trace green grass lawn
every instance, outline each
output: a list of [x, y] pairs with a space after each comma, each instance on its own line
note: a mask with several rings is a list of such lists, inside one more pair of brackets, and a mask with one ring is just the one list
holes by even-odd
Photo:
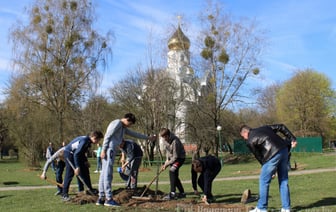
[[[328, 172], [326, 173], [308, 174], [290, 177], [290, 188], [291, 192], [292, 206], [295, 211], [336, 211], [336, 191], [335, 186], [336, 172]], [[108, 211], [108, 208], [100, 207], [90, 204], [82, 205], [66, 204], [61, 201], [59, 196], [54, 196], [56, 189], [44, 189], [11, 191], [0, 191], [0, 211]], [[42, 171], [33, 171], [26, 168], [22, 163], [15, 161], [0, 161], [0, 187], [21, 186], [31, 186], [52, 185], [46, 181], [40, 180], [39, 175]], [[250, 189], [253, 195], [257, 195], [258, 191], [258, 179], [252, 180], [215, 181], [213, 187], [213, 191], [217, 201], [226, 204], [239, 203], [242, 192], [246, 189]], [[260, 165], [251, 157], [233, 157], [229, 155], [224, 155], [225, 160], [225, 164], [217, 178], [255, 175], [259, 175]], [[321, 168], [329, 168], [336, 167], [336, 153], [323, 154], [313, 153], [294, 153], [291, 159], [296, 161], [300, 170], [305, 170]], [[270, 192], [269, 205], [270, 211], [277, 211], [281, 207], [277, 182], [276, 179], [271, 185]], [[139, 186], [148, 184], [155, 175], [158, 167], [154, 166], [143, 170], [139, 175]], [[168, 169], [159, 176], [159, 185], [158, 189], [165, 192], [169, 192], [169, 184], [162, 183], [168, 181]], [[180, 174], [181, 180], [190, 180], [190, 160], [187, 160], [186, 164], [181, 167]], [[95, 188], [98, 181], [99, 174], [92, 173], [95, 169], [95, 160], [91, 158], [91, 178]], [[183, 184], [187, 193], [193, 191], [190, 182]], [[115, 171], [113, 183], [122, 183], [121, 179]], [[76, 180], [73, 180], [72, 191], [73, 195], [76, 188]], [[50, 169], [47, 176], [54, 180], [53, 172]], [[155, 182], [150, 188], [155, 190]], [[112, 186], [116, 189], [123, 186]], [[248, 205], [255, 206], [255, 202]], [[118, 210], [124, 211], [125, 207]], [[41, 162], [42, 167], [44, 162]]]

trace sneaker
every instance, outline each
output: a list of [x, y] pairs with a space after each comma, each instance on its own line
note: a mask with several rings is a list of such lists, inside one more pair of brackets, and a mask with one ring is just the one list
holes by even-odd
[[58, 196], [56, 195], [61, 195], [63, 193], [61, 191], [58, 191], [53, 195]]
[[169, 194], [163, 197], [163, 200], [174, 200], [176, 197], [175, 193], [171, 192]]
[[281, 212], [290, 212], [290, 209], [283, 209], [282, 207]]
[[115, 207], [119, 207], [120, 205], [112, 199], [105, 201], [104, 206], [110, 206]]
[[98, 173], [98, 170], [95, 170], [94, 173]]
[[251, 212], [266, 212], [268, 211], [264, 209], [260, 209], [256, 207], [257, 208], [253, 208], [255, 209], [248, 211]]
[[177, 198], [186, 198], [186, 193], [178, 193], [177, 196]]
[[98, 201], [97, 199], [96, 205], [104, 205], [105, 200], [102, 198], [98, 198]]
[[66, 202], [71, 200], [71, 198], [67, 195], [66, 195], [62, 197], [62, 200]]

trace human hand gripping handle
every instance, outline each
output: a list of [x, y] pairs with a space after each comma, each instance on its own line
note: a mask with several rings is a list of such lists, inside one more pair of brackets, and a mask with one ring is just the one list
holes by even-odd
[[80, 168], [78, 167], [74, 170], [74, 173], [77, 177], [80, 173]]
[[40, 175], [40, 179], [45, 180], [47, 179], [46, 173], [44, 172]]
[[153, 136], [149, 136], [148, 139], [148, 140], [153, 141], [157, 139], [157, 136], [155, 135], [151, 135]]
[[207, 199], [207, 196], [205, 195], [200, 199], [207, 205], [209, 205], [209, 203]]

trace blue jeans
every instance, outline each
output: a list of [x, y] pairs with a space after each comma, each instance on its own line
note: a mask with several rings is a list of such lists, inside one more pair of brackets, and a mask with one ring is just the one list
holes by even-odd
[[115, 157], [115, 155], [112, 149], [110, 148], [108, 149], [107, 149], [105, 158], [102, 158], [102, 168], [99, 179], [99, 198], [113, 199], [112, 198], [112, 188], [113, 170], [113, 165]]
[[126, 172], [129, 176], [129, 177], [126, 183], [126, 187], [129, 188], [133, 189], [137, 188], [138, 174], [139, 168], [141, 164], [142, 158], [143, 157], [137, 157], [133, 159], [126, 168], [125, 174]]
[[280, 195], [283, 209], [290, 209], [290, 193], [288, 183], [288, 166], [287, 168], [288, 160], [288, 150], [289, 149], [285, 148], [281, 150], [268, 161], [262, 165], [259, 182], [259, 198], [257, 208], [266, 210], [268, 206], [269, 187], [272, 179], [272, 176], [277, 170]]

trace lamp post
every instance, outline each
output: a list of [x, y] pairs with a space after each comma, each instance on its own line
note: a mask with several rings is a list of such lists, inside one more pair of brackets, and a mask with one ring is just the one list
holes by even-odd
[[[221, 132], [222, 128], [219, 124], [217, 127], [219, 142], [219, 150], [221, 151], [222, 157], [223, 155], [222, 148], [221, 136]], [[220, 160], [222, 167], [223, 165], [223, 157], [222, 158], [221, 156]]]

